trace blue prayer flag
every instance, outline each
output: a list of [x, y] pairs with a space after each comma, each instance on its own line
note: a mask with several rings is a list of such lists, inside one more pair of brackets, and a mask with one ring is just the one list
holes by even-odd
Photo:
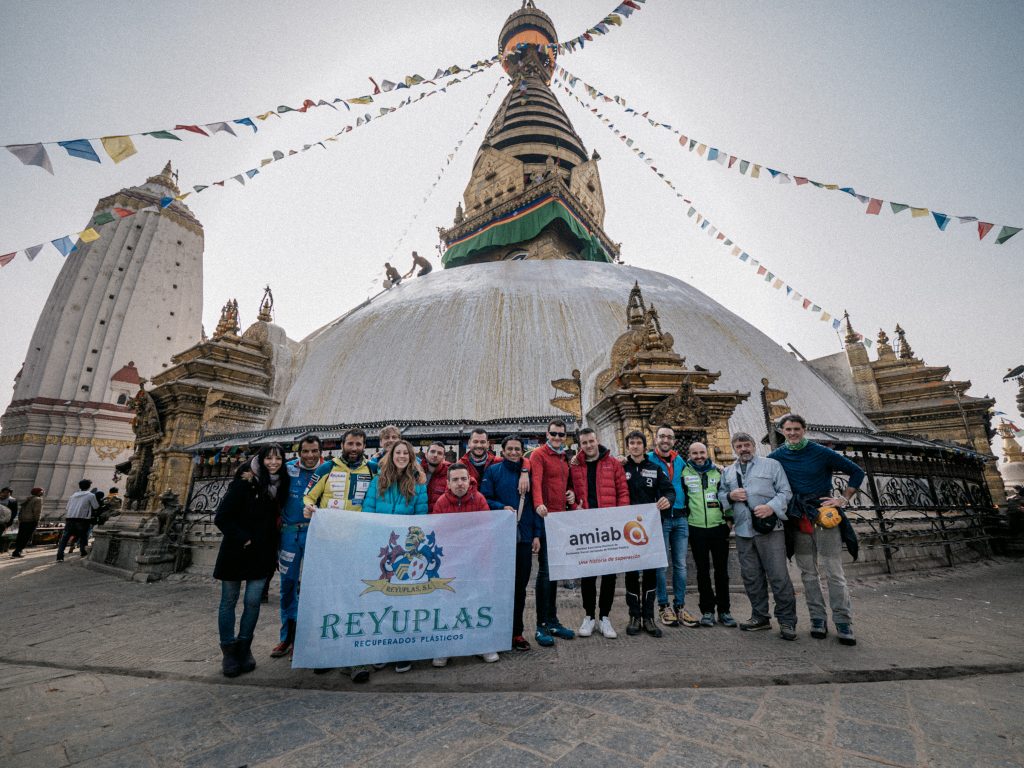
[[92, 161], [97, 163], [101, 162], [99, 156], [93, 148], [89, 140], [85, 139], [65, 141], [58, 142], [68, 153], [70, 156]]
[[251, 118], [245, 118], [233, 120], [234, 124], [246, 125], [252, 128], [254, 132], [258, 132], [258, 128], [254, 123]]
[[65, 236], [50, 242], [55, 246], [62, 256], [66, 257], [76, 250], [77, 250], [77, 246], [72, 242], [69, 236]]

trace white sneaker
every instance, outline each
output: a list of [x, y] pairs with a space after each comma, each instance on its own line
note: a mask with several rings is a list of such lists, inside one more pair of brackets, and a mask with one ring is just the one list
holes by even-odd
[[411, 671], [412, 667], [412, 662], [399, 662], [395, 667], [395, 673], [402, 674]]
[[446, 666], [449, 660], [446, 656], [432, 659], [432, 666], [438, 668], [442, 668]]
[[601, 617], [599, 624], [599, 631], [606, 639], [613, 639], [617, 638], [617, 634], [609, 621], [608, 617]]
[[576, 634], [581, 637], [588, 637], [592, 635], [596, 622], [592, 617], [586, 615]]
[[498, 652], [492, 652], [485, 654], [481, 655], [481, 659], [485, 662], [490, 663], [498, 662], [500, 659]]

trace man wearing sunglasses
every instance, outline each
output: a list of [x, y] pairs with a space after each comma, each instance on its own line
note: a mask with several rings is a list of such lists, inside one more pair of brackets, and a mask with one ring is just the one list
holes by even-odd
[[[547, 441], [530, 454], [531, 490], [536, 513], [542, 518], [551, 513], [564, 511], [575, 504], [575, 496], [570, 486], [569, 463], [565, 452], [566, 426], [562, 419], [554, 419], [547, 425]], [[535, 591], [537, 611], [537, 629], [535, 637], [539, 646], [548, 647], [554, 645], [554, 638], [572, 639], [576, 636], [573, 631], [563, 626], [557, 618], [556, 597], [557, 582], [549, 580], [546, 541], [542, 526], [537, 578], [535, 584]]]

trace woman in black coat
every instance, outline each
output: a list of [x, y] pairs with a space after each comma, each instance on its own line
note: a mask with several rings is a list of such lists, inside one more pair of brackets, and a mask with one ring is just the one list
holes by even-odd
[[[256, 665], [251, 649], [254, 631], [259, 617], [262, 591], [276, 567], [279, 535], [277, 521], [288, 495], [289, 479], [284, 464], [284, 451], [280, 445], [272, 444], [261, 448], [252, 461], [240, 467], [219, 506], [214, 521], [223, 536], [213, 575], [223, 583], [218, 618], [221, 649], [223, 653], [223, 675], [230, 677], [253, 670]], [[242, 613], [237, 634], [235, 630], [236, 606], [245, 581]]]

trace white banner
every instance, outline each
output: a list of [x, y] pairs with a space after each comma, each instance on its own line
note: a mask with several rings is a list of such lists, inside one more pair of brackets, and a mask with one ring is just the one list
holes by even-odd
[[317, 510], [308, 529], [292, 667], [334, 667], [479, 654], [507, 650], [511, 647], [516, 517], [506, 510], [425, 516], [381, 515], [340, 510]]
[[663, 567], [667, 565], [660, 514], [654, 503], [621, 507], [553, 512], [545, 516], [545, 526], [550, 580], [561, 580]]

